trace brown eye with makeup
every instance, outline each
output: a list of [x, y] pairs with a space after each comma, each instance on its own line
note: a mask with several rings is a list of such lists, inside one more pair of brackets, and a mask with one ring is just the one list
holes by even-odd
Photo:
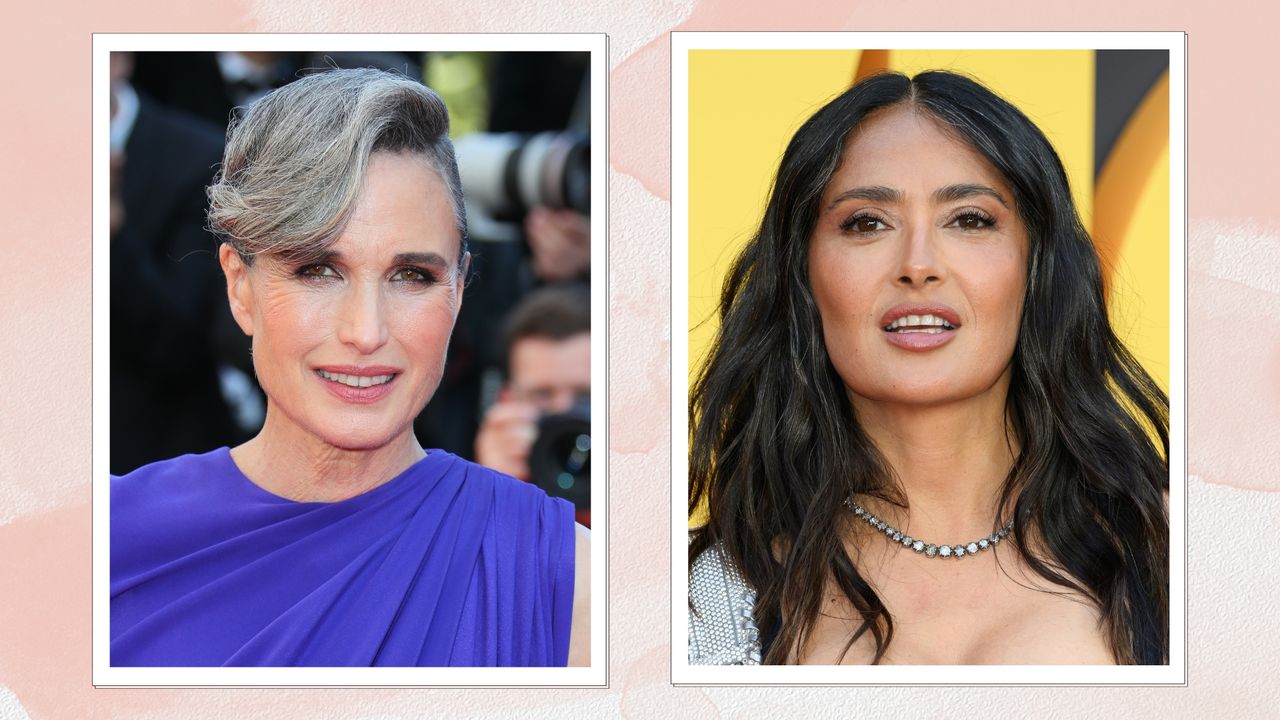
[[960, 230], [973, 232], [983, 230], [994, 227], [996, 223], [994, 218], [988, 214], [975, 209], [967, 209], [957, 214], [950, 222], [948, 226], [953, 226]]
[[841, 232], [860, 234], [869, 234], [890, 229], [887, 223], [877, 216], [870, 214], [856, 214], [841, 222], [840, 226]]
[[437, 275], [420, 268], [414, 267], [402, 267], [395, 272], [392, 276], [392, 280], [402, 282], [421, 284], [435, 284], [439, 279]]
[[294, 275], [301, 279], [311, 281], [336, 278], [339, 277], [336, 271], [332, 266], [322, 263], [301, 266], [295, 270]]

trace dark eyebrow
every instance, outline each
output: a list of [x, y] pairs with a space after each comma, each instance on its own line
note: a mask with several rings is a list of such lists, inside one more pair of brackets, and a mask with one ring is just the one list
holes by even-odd
[[988, 196], [996, 200], [1005, 207], [1009, 207], [1003, 196], [993, 188], [985, 185], [968, 183], [948, 185], [938, 189], [933, 194], [934, 201], [941, 203], [952, 202], [975, 196]]
[[[967, 183], [944, 186], [933, 193], [934, 201], [940, 203], [953, 202], [975, 196], [989, 196], [1001, 203], [1004, 207], [1009, 208], [1008, 202], [998, 191], [986, 185]], [[855, 199], [883, 203], [903, 203], [903, 194], [896, 189], [883, 186], [865, 186], [850, 189], [836, 196], [826, 209], [829, 210], [845, 200]]]
[[901, 203], [903, 197], [902, 193], [895, 189], [883, 186], [863, 186], [844, 191], [834, 198], [827, 208], [829, 210], [845, 200], [857, 199], [883, 203]]
[[[433, 266], [446, 269], [450, 266], [450, 262], [438, 253], [430, 252], [420, 253], [414, 252], [395, 254], [391, 264], [396, 266], [417, 264]], [[341, 253], [335, 250], [327, 250], [314, 258], [306, 260], [308, 264], [336, 263], [342, 264], [344, 257]]]
[[439, 254], [432, 252], [425, 253], [401, 253], [396, 255], [392, 264], [398, 265], [409, 264], [422, 264], [435, 266], [443, 268], [448, 268], [451, 263]]

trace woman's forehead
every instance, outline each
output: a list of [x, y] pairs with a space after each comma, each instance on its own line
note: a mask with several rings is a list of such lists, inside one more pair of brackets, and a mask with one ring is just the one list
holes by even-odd
[[456, 261], [459, 250], [460, 238], [448, 188], [434, 168], [424, 159], [409, 154], [393, 153], [375, 153], [372, 157], [350, 219], [330, 250], [348, 256], [393, 256], [406, 253], [431, 254]]
[[1008, 186], [1000, 172], [975, 148], [955, 130], [915, 106], [901, 105], [872, 113], [849, 134], [844, 146], [840, 162], [824, 195], [833, 195], [859, 185], [889, 187], [909, 194], [913, 190], [932, 190], [949, 185], [980, 182], [997, 187], [1008, 197]]

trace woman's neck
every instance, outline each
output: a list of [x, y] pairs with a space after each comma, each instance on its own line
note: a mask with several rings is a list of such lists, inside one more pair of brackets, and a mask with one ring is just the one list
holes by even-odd
[[1017, 440], [1007, 421], [1003, 400], [982, 397], [938, 406], [911, 406], [854, 399], [854, 408], [860, 425], [880, 451], [892, 469], [909, 505], [908, 510], [868, 498], [866, 508], [905, 532], [935, 541], [952, 542], [987, 535], [998, 522], [995, 516], [1000, 490], [1018, 454]]
[[258, 435], [231, 451], [233, 461], [251, 481], [273, 494], [300, 502], [337, 502], [368, 492], [393, 479], [425, 455], [410, 428], [385, 445], [374, 449], [350, 450], [336, 447], [308, 432], [269, 407], [263, 428]]

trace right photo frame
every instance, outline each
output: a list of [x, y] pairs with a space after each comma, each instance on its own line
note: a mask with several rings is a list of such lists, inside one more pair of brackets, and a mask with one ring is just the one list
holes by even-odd
[[1186, 36], [1180, 33], [713, 33], [672, 33], [672, 682], [679, 684], [1177, 685], [1186, 683]]

